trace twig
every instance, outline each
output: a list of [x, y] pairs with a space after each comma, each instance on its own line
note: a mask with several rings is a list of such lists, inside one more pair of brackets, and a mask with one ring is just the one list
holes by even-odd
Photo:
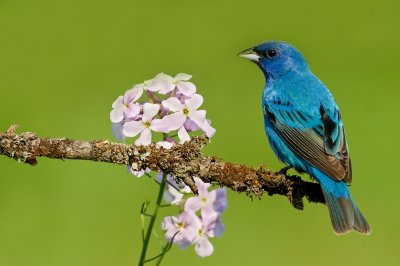
[[208, 143], [208, 139], [203, 136], [195, 137], [190, 141], [183, 144], [174, 145], [171, 149], [165, 149], [156, 145], [142, 146], [129, 145], [102, 140], [85, 141], [62, 138], [39, 138], [35, 133], [29, 132], [16, 134], [13, 125], [6, 133], [0, 132], [0, 154], [31, 165], [37, 165], [37, 157], [45, 157], [59, 159], [67, 159], [88, 160], [125, 165], [132, 165], [133, 170], [139, 170], [148, 168], [154, 171], [161, 171], [172, 174], [176, 179], [185, 182], [196, 194], [197, 190], [191, 177], [196, 176], [206, 182], [215, 182], [237, 192], [244, 192], [248, 195], [260, 198], [265, 191], [269, 195], [277, 194], [286, 196], [294, 207], [298, 209], [303, 209], [303, 197], [307, 198], [310, 202], [325, 203], [319, 184], [302, 180], [297, 176], [288, 176], [284, 178], [281, 174], [266, 170], [262, 167], [256, 169], [240, 164], [226, 162], [216, 157], [204, 155], [201, 151]]

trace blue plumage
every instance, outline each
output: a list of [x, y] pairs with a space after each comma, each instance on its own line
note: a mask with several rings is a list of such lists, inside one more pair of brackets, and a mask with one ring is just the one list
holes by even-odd
[[370, 227], [353, 200], [347, 187], [352, 178], [351, 163], [343, 125], [338, 107], [332, 95], [325, 85], [311, 72], [304, 58], [296, 48], [286, 43], [273, 41], [264, 43], [244, 51], [240, 55], [255, 62], [265, 74], [266, 82], [262, 97], [262, 106], [264, 114], [265, 128], [270, 145], [280, 160], [286, 164], [293, 167], [300, 172], [305, 172], [309, 174], [320, 183], [328, 206], [334, 231], [338, 234], [344, 234], [353, 229], [366, 235], [371, 232]]

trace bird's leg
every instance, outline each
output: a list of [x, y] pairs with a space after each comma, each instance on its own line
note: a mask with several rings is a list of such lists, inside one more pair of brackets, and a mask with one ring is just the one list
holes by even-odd
[[286, 178], [287, 174], [287, 171], [292, 168], [294, 167], [290, 165], [284, 167], [278, 172], [281, 174], [285, 176]]
[[293, 167], [290, 165], [283, 167], [278, 173], [282, 175], [282, 179], [283, 183], [286, 183], [287, 181], [287, 171]]

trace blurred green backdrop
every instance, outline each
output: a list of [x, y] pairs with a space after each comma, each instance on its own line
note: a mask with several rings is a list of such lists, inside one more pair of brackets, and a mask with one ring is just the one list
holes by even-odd
[[[211, 240], [215, 246], [215, 254], [205, 260], [196, 256], [192, 247], [184, 251], [174, 247], [163, 262], [168, 265], [400, 265], [398, 188], [400, 183], [396, 166], [400, 158], [398, 153], [399, 119], [400, 1], [254, 1], [90, 1], [0, 0], [0, 128], [4, 131], [12, 122], [22, 125], [20, 131], [35, 131], [41, 136], [66, 137], [81, 139], [112, 139], [109, 116], [113, 100], [131, 86], [164, 71], [170, 74], [181, 72], [191, 73], [200, 93], [205, 97], [205, 108], [218, 132], [206, 152], [228, 160], [257, 166], [265, 162], [269, 168], [277, 170], [282, 166], [271, 152], [264, 134], [260, 98], [264, 82], [262, 74], [255, 66], [237, 57], [236, 53], [262, 41], [276, 39], [291, 42], [303, 52], [313, 70], [330, 88], [340, 106], [352, 155], [354, 179], [351, 191], [374, 230], [369, 238], [354, 233], [341, 237], [333, 235], [326, 206], [306, 204], [304, 212], [295, 210], [284, 197], [266, 197], [252, 201], [244, 195], [229, 193], [229, 207], [223, 218], [226, 228], [223, 238]], [[144, 199], [155, 200], [157, 186], [146, 178], [138, 179], [127, 174], [124, 167], [90, 162], [41, 159], [37, 167], [24, 165], [0, 156], [0, 266], [89, 265], [135, 265], [138, 261], [141, 242], [140, 235], [139, 208]], [[153, 238], [150, 255], [159, 251]]]

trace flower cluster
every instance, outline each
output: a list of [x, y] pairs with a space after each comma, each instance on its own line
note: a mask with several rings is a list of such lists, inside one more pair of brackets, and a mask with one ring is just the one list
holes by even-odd
[[[190, 133], [201, 130], [210, 138], [215, 134], [215, 130], [206, 118], [206, 110], [198, 110], [203, 102], [203, 97], [196, 93], [196, 86], [190, 81], [191, 75], [180, 73], [174, 77], [161, 73], [153, 79], [134, 86], [116, 99], [112, 105], [110, 116], [114, 136], [118, 139], [125, 141], [127, 137], [136, 137], [135, 145], [148, 145], [152, 143], [154, 132], [162, 133], [162, 140], [155, 143], [169, 150], [173, 145], [191, 140]], [[182, 249], [193, 244], [198, 255], [204, 257], [213, 254], [213, 247], [208, 239], [222, 234], [224, 228], [220, 217], [226, 206], [226, 190], [221, 188], [209, 191], [210, 184], [204, 183], [199, 178], [193, 177], [199, 192], [198, 196], [194, 195], [188, 186], [182, 183], [177, 183], [171, 175], [159, 172], [156, 177], [156, 181], [160, 184], [165, 177], [164, 201], [172, 205], [178, 205], [181, 211], [179, 215], [166, 217], [162, 223], [162, 229], [166, 230], [166, 239], [171, 243], [177, 243]], [[150, 172], [150, 168], [137, 171], [130, 166], [128, 169], [130, 173], [138, 177]]]
[[[197, 110], [203, 104], [203, 98], [200, 94], [196, 94], [196, 88], [194, 84], [188, 81], [191, 77], [190, 75], [181, 73], [176, 75], [174, 78], [161, 72], [155, 78], [136, 85], [131, 89], [125, 92], [124, 96], [120, 96], [114, 101], [110, 115], [114, 136], [118, 139], [125, 140], [126, 137], [134, 137], [139, 136], [134, 143], [137, 145], [149, 145], [152, 141], [152, 132], [170, 133], [177, 131], [179, 142], [170, 137], [159, 144], [166, 147], [170, 147], [177, 142], [182, 143], [190, 140], [189, 132], [201, 130], [210, 138], [215, 134], [215, 130], [206, 118], [206, 110]], [[144, 94], [148, 97], [145, 101], [139, 101]]]
[[176, 188], [176, 182], [172, 179], [167, 177], [169, 188], [167, 187], [164, 195], [164, 199], [172, 204], [177, 204], [183, 206], [183, 211], [178, 215], [165, 217], [162, 223], [162, 229], [166, 231], [166, 237], [168, 241], [178, 244], [183, 249], [190, 245], [195, 245], [195, 250], [198, 255], [202, 257], [210, 256], [213, 252], [214, 248], [208, 239], [216, 236], [220, 237], [224, 229], [221, 219], [221, 215], [226, 207], [226, 188], [220, 188], [209, 191], [210, 184], [205, 183], [200, 179], [194, 176], [194, 180], [200, 194], [188, 198], [182, 201], [183, 195], [180, 191], [190, 190], [188, 187]]

